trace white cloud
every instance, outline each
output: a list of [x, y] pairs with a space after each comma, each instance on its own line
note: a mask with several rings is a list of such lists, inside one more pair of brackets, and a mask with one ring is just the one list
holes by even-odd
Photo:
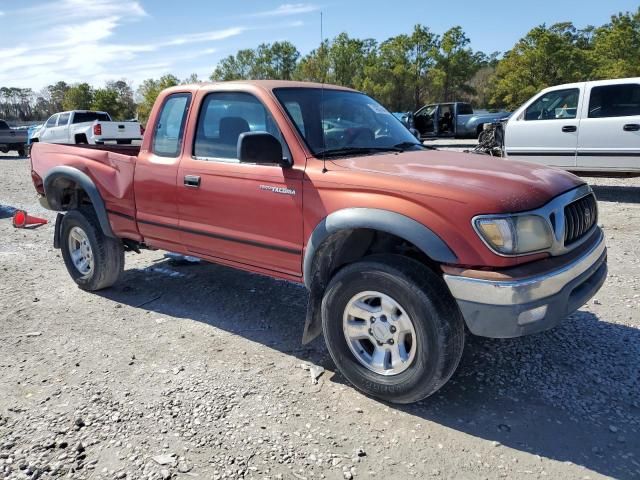
[[305, 3], [298, 3], [294, 4], [283, 4], [274, 9], [248, 15], [254, 17], [273, 17], [297, 15], [314, 12], [320, 10], [317, 5]]
[[[20, 26], [0, 29], [0, 44], [11, 45], [11, 48], [0, 48], [0, 86], [32, 87], [37, 90], [59, 79], [72, 83], [86, 81], [98, 86], [108, 79], [123, 78], [138, 82], [146, 78], [171, 72], [176, 64], [214, 54], [217, 50], [208, 44], [202, 48], [182, 48], [189, 45], [211, 43], [240, 35], [248, 29], [240, 26], [202, 32], [160, 36], [144, 43], [133, 44], [120, 41], [122, 27], [128, 23], [145, 21], [148, 15], [139, 3], [126, 0], [62, 0], [54, 3], [42, 3], [6, 13], [21, 19]], [[21, 38], [18, 44], [13, 43], [15, 38]]]
[[218, 41], [242, 34], [247, 30], [245, 27], [234, 27], [221, 30], [191, 34], [187, 34], [173, 39], [161, 44], [161, 46], [183, 45], [189, 43], [197, 43], [214, 41]]
[[[249, 15], [244, 16], [246, 22], [253, 25], [232, 24], [220, 29], [198, 32], [163, 31], [137, 0], [59, 0], [53, 3], [40, 0], [25, 7], [16, 6], [14, 10], [4, 9], [3, 25], [0, 29], [0, 56], [0, 86], [32, 87], [35, 91], [61, 79], [69, 83], [87, 82], [100, 87], [108, 79], [125, 78], [136, 84], [145, 79], [173, 72], [181, 76], [195, 71], [205, 78], [204, 71], [213, 69], [214, 54], [234, 48], [224, 44], [219, 48], [216, 44], [252, 31], [263, 30], [281, 30], [302, 25], [299, 20], [281, 24], [272, 20], [315, 11], [319, 7], [306, 3], [283, 4], [273, 10], [250, 15], [263, 18], [264, 22], [246, 20]], [[139, 32], [140, 42], [133, 41], [132, 30]], [[8, 18], [17, 18], [20, 22], [8, 22]], [[181, 28], [176, 21], [175, 26]]]

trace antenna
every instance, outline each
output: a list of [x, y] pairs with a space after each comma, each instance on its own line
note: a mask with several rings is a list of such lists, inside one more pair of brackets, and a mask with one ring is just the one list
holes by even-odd
[[[322, 172], [325, 173], [327, 172], [325, 150], [326, 152], [326, 143], [324, 127], [323, 123], [324, 119], [324, 86], [326, 79], [326, 72], [324, 69], [322, 72], [321, 87], [321, 100], [320, 107], [322, 139], [322, 154], [323, 168]], [[320, 11], [320, 52], [322, 52], [323, 58], [326, 53], [324, 50], [323, 19], [323, 13], [324, 12]], [[325, 62], [326, 60], [324, 57], [323, 59]]]

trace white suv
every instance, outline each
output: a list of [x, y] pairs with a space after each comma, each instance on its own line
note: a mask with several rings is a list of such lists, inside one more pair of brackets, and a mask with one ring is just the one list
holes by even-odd
[[506, 156], [513, 159], [530, 161], [578, 172], [640, 173], [640, 78], [585, 82], [555, 86], [542, 91], [513, 113], [506, 126], [504, 143]]

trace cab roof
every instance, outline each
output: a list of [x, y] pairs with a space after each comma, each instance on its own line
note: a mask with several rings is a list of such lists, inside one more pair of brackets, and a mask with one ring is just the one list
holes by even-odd
[[235, 81], [213, 82], [204, 82], [171, 87], [170, 90], [192, 91], [205, 90], [215, 90], [216, 87], [222, 86], [226, 89], [233, 88], [234, 85], [241, 86], [252, 86], [260, 88], [267, 91], [271, 91], [280, 88], [321, 88], [335, 90], [349, 91], [356, 92], [356, 90], [350, 88], [329, 84], [325, 84], [314, 82], [293, 81], [281, 80], [239, 80]]

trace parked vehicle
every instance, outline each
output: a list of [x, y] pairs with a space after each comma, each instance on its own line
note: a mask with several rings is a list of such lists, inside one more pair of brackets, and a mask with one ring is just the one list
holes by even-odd
[[76, 111], [63, 112], [52, 115], [39, 130], [33, 133], [30, 143], [42, 142], [68, 144], [85, 144], [98, 145], [107, 143], [126, 144], [141, 140], [143, 131], [141, 126], [137, 121], [119, 122], [112, 121], [110, 115], [106, 112], [75, 110]]
[[[589, 186], [572, 174], [545, 167], [470, 154], [433, 150], [420, 144], [395, 117], [368, 96], [343, 87], [285, 81], [251, 81], [171, 87], [160, 94], [153, 108], [142, 146], [70, 146], [40, 143], [33, 146], [31, 177], [44, 206], [58, 212], [54, 239], [71, 277], [83, 290], [99, 290], [115, 284], [124, 268], [124, 251], [155, 247], [256, 273], [305, 284], [310, 293], [303, 343], [323, 333], [331, 356], [344, 376], [365, 393], [396, 403], [415, 402], [437, 391], [452, 376], [462, 355], [466, 325], [473, 334], [490, 337], [516, 337], [549, 329], [590, 299], [605, 281], [607, 268], [604, 235], [598, 226], [596, 200]], [[324, 138], [331, 132], [331, 146]]]
[[510, 112], [474, 112], [471, 104], [464, 102], [454, 102], [426, 105], [413, 114], [413, 125], [420, 133], [421, 138], [438, 137], [477, 138], [480, 134], [485, 123], [491, 123], [511, 116]]
[[6, 121], [0, 119], [0, 152], [7, 153], [10, 151], [16, 151], [20, 157], [26, 154], [27, 129], [11, 128]]
[[609, 172], [618, 173], [631, 172], [640, 173], [640, 78], [585, 82], [555, 86], [544, 90], [532, 98], [516, 111], [506, 124], [504, 145], [506, 156], [513, 159], [530, 161], [578, 172]]

